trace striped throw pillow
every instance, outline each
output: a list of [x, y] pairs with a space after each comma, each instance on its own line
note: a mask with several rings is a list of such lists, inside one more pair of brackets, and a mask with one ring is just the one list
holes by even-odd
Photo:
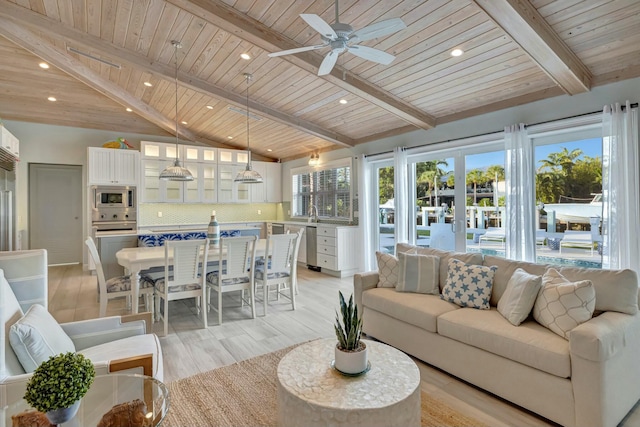
[[402, 292], [409, 292], [438, 295], [439, 293], [439, 269], [440, 257], [431, 255], [423, 255], [403, 253], [398, 253], [398, 283], [396, 290]]

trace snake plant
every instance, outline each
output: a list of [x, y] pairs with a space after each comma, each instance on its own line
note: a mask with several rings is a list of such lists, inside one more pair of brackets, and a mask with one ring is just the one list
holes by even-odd
[[345, 351], [354, 351], [359, 349], [363, 323], [362, 318], [358, 316], [358, 311], [357, 306], [353, 301], [353, 296], [352, 294], [347, 305], [345, 301], [343, 294], [339, 291], [340, 308], [342, 320], [342, 324], [341, 325], [339, 313], [336, 310], [336, 324], [334, 325], [336, 336], [338, 340], [338, 349]]

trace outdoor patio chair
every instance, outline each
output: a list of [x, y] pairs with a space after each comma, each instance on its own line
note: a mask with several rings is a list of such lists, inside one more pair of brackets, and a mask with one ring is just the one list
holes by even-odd
[[577, 231], [569, 230], [564, 232], [564, 236], [560, 242], [559, 251], [560, 255], [562, 252], [562, 248], [565, 247], [588, 249], [590, 250], [590, 255], [593, 256], [594, 246], [594, 242], [590, 231]]
[[479, 237], [479, 244], [481, 244], [485, 241], [491, 241], [500, 243], [504, 246], [506, 239], [505, 229], [500, 227], [489, 227], [485, 233]]

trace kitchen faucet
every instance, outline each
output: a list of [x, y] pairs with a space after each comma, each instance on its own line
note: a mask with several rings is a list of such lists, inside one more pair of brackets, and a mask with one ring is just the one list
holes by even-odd
[[318, 221], [318, 209], [316, 205], [310, 204], [309, 211], [308, 223], [312, 222], [312, 220], [317, 223]]

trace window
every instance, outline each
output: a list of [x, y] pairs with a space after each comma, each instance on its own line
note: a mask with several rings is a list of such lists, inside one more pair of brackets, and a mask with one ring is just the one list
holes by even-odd
[[319, 217], [331, 219], [342, 219], [351, 220], [351, 158], [328, 163], [319, 168], [303, 167], [292, 170], [292, 210], [293, 216], [306, 217], [310, 215], [312, 205], [316, 208]]

